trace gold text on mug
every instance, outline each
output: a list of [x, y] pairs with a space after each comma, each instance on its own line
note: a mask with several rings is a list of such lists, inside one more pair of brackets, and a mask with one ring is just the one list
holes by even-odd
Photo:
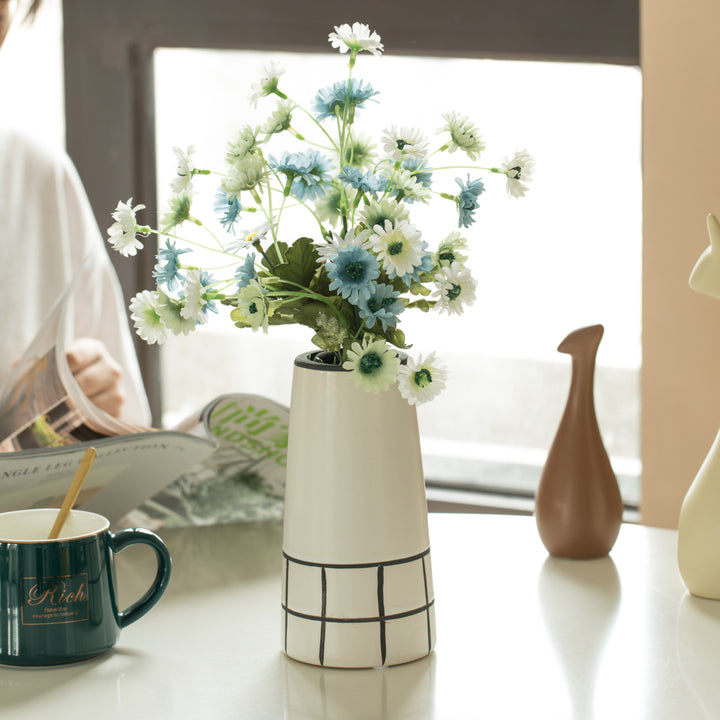
[[33, 585], [29, 590], [27, 598], [27, 604], [31, 606], [36, 606], [46, 604], [54, 606], [78, 603], [87, 601], [87, 589], [84, 581], [77, 587], [68, 587], [67, 583], [63, 580], [47, 588], [40, 583]]

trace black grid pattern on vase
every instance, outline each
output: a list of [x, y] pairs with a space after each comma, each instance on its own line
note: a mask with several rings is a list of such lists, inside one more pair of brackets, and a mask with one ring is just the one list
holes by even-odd
[[[393, 629], [406, 619], [413, 618], [415, 639], [425, 645], [428, 653], [432, 650], [434, 626], [432, 615], [434, 601], [428, 549], [410, 557], [374, 563], [350, 564], [323, 564], [296, 559], [284, 552], [284, 587], [282, 607], [284, 615], [284, 650], [288, 652], [292, 623], [297, 620], [314, 623], [313, 637], [317, 642], [317, 662], [325, 666], [332, 633], [342, 625], [347, 632], [349, 626], [371, 630], [378, 652], [379, 665], [385, 665], [391, 650]], [[420, 627], [422, 632], [422, 640], [417, 634]]]

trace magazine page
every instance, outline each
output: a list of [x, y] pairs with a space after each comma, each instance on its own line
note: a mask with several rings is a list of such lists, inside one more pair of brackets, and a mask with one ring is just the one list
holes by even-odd
[[89, 446], [95, 447], [97, 452], [95, 460], [86, 479], [76, 506], [105, 515], [113, 522], [119, 519], [188, 470], [199, 465], [214, 449], [215, 443], [209, 440], [171, 431], [158, 431], [102, 439], [89, 443], [79, 443], [51, 449], [36, 449], [0, 454], [0, 512], [38, 507], [59, 507], [85, 452]]
[[57, 367], [60, 380], [72, 402], [84, 419], [86, 425], [94, 430], [102, 436], [110, 436], [147, 431], [151, 428], [136, 426], [108, 414], [95, 405], [83, 392], [69, 368], [65, 350], [76, 337], [74, 323], [74, 289], [81, 286], [92, 266], [92, 255], [89, 255], [78, 270], [61, 303], [60, 315], [55, 337], [55, 348]]
[[[201, 423], [196, 429], [184, 430], [205, 437], [211, 436], [218, 440], [217, 450], [205, 461], [207, 465], [226, 473], [251, 475], [256, 479], [252, 482], [257, 489], [269, 495], [282, 498], [284, 494], [289, 415], [289, 409], [265, 397], [249, 394], [231, 394], [220, 396], [207, 405], [201, 414]], [[183, 422], [177, 429], [181, 430], [187, 427]]]
[[95, 406], [83, 393], [69, 369], [65, 353], [66, 344], [72, 334], [71, 314], [73, 290], [85, 267], [84, 262], [75, 281], [69, 286], [53, 308], [44, 324], [11, 373], [0, 397], [0, 451], [4, 452], [43, 447], [57, 447], [70, 443], [133, 432], [141, 432], [150, 430], [125, 423], [110, 416]]
[[286, 470], [289, 409], [267, 398], [250, 394], [230, 394], [219, 397], [177, 427], [180, 431], [216, 440], [217, 447], [200, 466], [182, 476], [130, 515], [129, 523], [156, 528], [171, 526], [200, 525], [282, 518]]
[[10, 374], [0, 401], [0, 436], [3, 451], [42, 447], [54, 447], [87, 439], [93, 439], [106, 435], [97, 429], [87, 426], [77, 406], [70, 397], [60, 375], [59, 363], [64, 361], [64, 353], [58, 351], [57, 339], [61, 337], [68, 297], [67, 292], [53, 308], [42, 328]]

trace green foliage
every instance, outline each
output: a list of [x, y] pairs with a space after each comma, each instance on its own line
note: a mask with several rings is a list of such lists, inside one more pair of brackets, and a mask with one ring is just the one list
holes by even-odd
[[411, 294], [427, 296], [431, 293], [431, 289], [421, 283], [417, 282], [413, 282], [410, 286], [409, 290]]
[[282, 242], [278, 243], [285, 262], [281, 264], [275, 245], [271, 244], [266, 252], [267, 259], [263, 259], [262, 263], [274, 276], [287, 283], [287, 290], [295, 289], [290, 283], [304, 287], [309, 288], [318, 268], [317, 262], [319, 254], [311, 239], [307, 237], [301, 237], [290, 246]]
[[377, 334], [381, 335], [387, 342], [400, 349], [407, 349], [413, 346], [410, 344], [406, 344], [406, 340], [404, 332], [398, 328], [393, 328], [389, 327], [383, 332], [378, 332]]
[[420, 299], [406, 304], [406, 309], [418, 309], [424, 312], [428, 312], [430, 310], [435, 306], [436, 302], [433, 300]]
[[354, 320], [354, 311], [351, 305], [338, 296], [330, 296], [322, 299], [310, 297], [301, 297], [285, 301], [270, 310], [269, 325], [300, 324], [317, 331], [312, 342], [319, 348], [331, 351], [339, 351], [352, 340], [353, 336], [351, 330]]

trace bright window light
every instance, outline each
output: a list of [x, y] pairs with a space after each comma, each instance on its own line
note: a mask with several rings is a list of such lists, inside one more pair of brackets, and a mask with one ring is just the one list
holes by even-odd
[[[419, 410], [426, 474], [433, 481], [532, 494], [563, 409], [570, 382], [570, 360], [555, 349], [569, 331], [598, 322], [606, 326], [596, 369], [595, 399], [601, 430], [627, 502], [639, 503], [639, 398], [641, 290], [641, 76], [638, 68], [604, 65], [457, 59], [360, 56], [354, 76], [369, 81], [380, 94], [359, 116], [356, 127], [379, 145], [382, 130], [391, 125], [419, 127], [432, 136], [443, 123], [441, 114], [454, 110], [469, 116], [482, 131], [487, 145], [483, 160], [495, 166], [520, 145], [534, 155], [537, 169], [529, 194], [521, 200], [507, 198], [501, 177], [488, 175], [476, 223], [466, 232], [471, 250], [469, 263], [478, 282], [476, 303], [460, 318], [407, 312], [400, 323], [415, 353], [436, 350], [448, 366], [450, 378], [444, 395]], [[263, 122], [275, 105], [269, 97], [254, 111], [247, 98], [263, 64], [271, 57], [287, 68], [282, 82], [307, 108], [316, 90], [346, 76], [344, 59], [329, 55], [164, 49], [155, 52], [158, 201], [162, 210], [176, 164], [172, 146], [196, 145], [196, 165], [222, 168], [226, 141], [243, 125]], [[163, 350], [163, 399], [167, 424], [195, 410], [217, 394], [239, 391], [262, 394], [289, 404], [292, 360], [310, 347], [311, 330], [295, 327], [271, 327], [269, 336], [234, 328], [226, 314], [189, 336], [171, 339]], [[450, 202], [448, 216], [413, 204], [410, 218], [431, 244], [457, 227]], [[212, 216], [211, 192], [197, 197], [208, 204], [197, 212]], [[467, 169], [447, 172], [447, 183], [467, 175]], [[298, 217], [298, 235], [315, 231]], [[463, 164], [459, 152], [448, 159]]]

